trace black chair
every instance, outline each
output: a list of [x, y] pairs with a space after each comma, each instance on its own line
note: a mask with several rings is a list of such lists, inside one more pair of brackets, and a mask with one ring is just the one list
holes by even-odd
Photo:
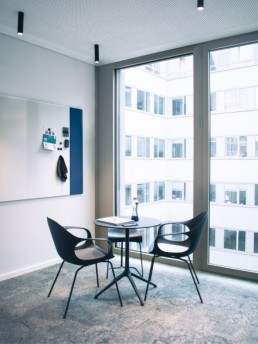
[[[149, 249], [149, 253], [153, 254], [147, 285], [145, 293], [145, 301], [146, 301], [149, 285], [150, 281], [151, 283], [153, 268], [155, 259], [161, 256], [180, 260], [186, 263], [190, 272], [198, 294], [200, 299], [201, 303], [203, 303], [203, 301], [198, 287], [199, 281], [191, 260], [190, 255], [197, 249], [199, 244], [208, 219], [208, 213], [205, 211], [190, 220], [182, 222], [168, 222], [164, 223], [159, 227], [158, 234], [153, 243]], [[188, 227], [189, 231], [177, 233], [164, 233], [169, 225], [170, 232], [172, 224], [182, 225]], [[173, 237], [175, 238], [173, 241]]]
[[[123, 267], [123, 244], [125, 241], [125, 235], [124, 231], [120, 229], [120, 230], [113, 228], [109, 228], [108, 233], [108, 239], [109, 239], [111, 243], [121, 243], [120, 265], [120, 266], [113, 268], [115, 269]], [[129, 241], [131, 242], [138, 243], [140, 250], [141, 269], [141, 273], [136, 267], [129, 267], [135, 269], [140, 276], [143, 277], [143, 270], [142, 251], [141, 244], [143, 239], [142, 235], [139, 231], [135, 230], [131, 230], [129, 236]], [[107, 266], [107, 279], [108, 277], [108, 272], [109, 268]]]
[[[112, 250], [112, 244], [107, 239], [101, 238], [93, 238], [89, 230], [85, 228], [81, 227], [68, 226], [64, 227], [53, 220], [47, 217], [47, 220], [54, 243], [57, 251], [59, 255], [63, 260], [52, 285], [49, 292], [48, 297], [50, 296], [58, 277], [65, 262], [81, 266], [76, 271], [73, 280], [65, 311], [63, 318], [66, 318], [66, 316], [74, 286], [78, 272], [84, 267], [92, 265], [96, 265], [96, 270], [97, 286], [99, 287], [98, 269], [97, 264], [100, 262], [108, 262], [111, 266], [114, 278], [115, 276], [112, 263], [109, 260], [114, 257]], [[67, 231], [72, 229], [83, 229], [86, 233], [86, 238], [80, 238]], [[121, 306], [122, 306], [122, 303], [117, 283], [116, 285], [117, 291]], [[101, 242], [105, 245], [105, 249], [98, 246], [95, 242]]]

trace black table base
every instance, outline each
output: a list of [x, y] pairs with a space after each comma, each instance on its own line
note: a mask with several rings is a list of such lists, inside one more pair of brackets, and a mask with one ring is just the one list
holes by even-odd
[[[129, 267], [128, 271], [125, 267], [125, 269], [122, 273], [117, 276], [105, 287], [99, 292], [95, 295], [94, 299], [96, 299], [104, 292], [111, 287], [121, 279], [125, 277], [127, 277], [129, 280], [140, 302], [143, 307], [144, 305], [144, 303], [142, 298], [134, 281], [133, 277], [140, 279], [140, 280], [145, 282], [148, 283], [148, 281], [142, 277], [136, 274], [132, 273], [131, 272]], [[157, 287], [157, 285], [151, 282], [149, 283], [155, 287]]]
[[[109, 284], [96, 294], [94, 298], [97, 299], [100, 295], [111, 287], [121, 279], [125, 277], [127, 277], [131, 284], [139, 300], [141, 305], [144, 306], [144, 304], [143, 300], [135, 283], [133, 277], [138, 279], [146, 283], [148, 283], [148, 280], [130, 271], [129, 258], [129, 232], [131, 228], [121, 227], [120, 229], [125, 231], [125, 264], [123, 272], [121, 273], [112, 280]], [[140, 228], [151, 227], [159, 225], [161, 223], [157, 220], [153, 219], [143, 218], [138, 223], [137, 229], [138, 228]], [[106, 227], [110, 227], [110, 225], [104, 225], [99, 222], [96, 219], [95, 224], [98, 225]], [[157, 287], [157, 285], [151, 282], [149, 282], [149, 283], [155, 287]], [[121, 301], [121, 305], [122, 307], [122, 303]]]

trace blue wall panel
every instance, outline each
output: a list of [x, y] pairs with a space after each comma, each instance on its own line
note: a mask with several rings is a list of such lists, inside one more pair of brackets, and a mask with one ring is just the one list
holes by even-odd
[[83, 140], [82, 119], [82, 110], [73, 108], [70, 108], [70, 195], [80, 194], [84, 193], [83, 192]]

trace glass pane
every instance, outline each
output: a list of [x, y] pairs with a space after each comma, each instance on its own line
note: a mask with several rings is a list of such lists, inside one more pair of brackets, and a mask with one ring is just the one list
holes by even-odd
[[258, 141], [257, 137], [258, 133], [258, 61], [255, 57], [257, 44], [249, 44], [210, 52], [210, 139], [210, 201], [209, 264], [246, 271], [258, 272], [258, 208]]
[[[120, 82], [118, 99], [121, 99], [118, 115], [119, 117], [118, 124], [119, 141], [117, 145], [119, 150], [118, 161], [117, 195], [118, 215], [131, 215], [131, 207], [128, 203], [128, 197], [137, 197], [139, 201], [138, 211], [140, 216], [156, 217], [163, 221], [170, 219], [174, 221], [191, 218], [193, 214], [193, 79], [193, 56], [190, 55], [144, 65], [127, 68], [117, 71], [120, 75]], [[147, 251], [156, 234], [156, 229], [143, 230], [143, 250]], [[123, 97], [131, 98], [131, 106], [126, 106]]]
[[127, 107], [131, 107], [131, 89], [130, 87], [126, 87], [125, 90], [125, 106]]
[[130, 136], [126, 136], [125, 139], [125, 155], [127, 156], [131, 156], [131, 138]]

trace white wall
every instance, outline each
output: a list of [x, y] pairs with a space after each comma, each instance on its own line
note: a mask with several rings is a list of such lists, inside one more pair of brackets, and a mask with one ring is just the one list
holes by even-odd
[[0, 203], [0, 281], [9, 278], [53, 264], [58, 259], [46, 221], [47, 215], [65, 225], [70, 224], [87, 227], [94, 232], [93, 220], [95, 216], [95, 89], [95, 67], [87, 64], [24, 42], [20, 39], [13, 38], [0, 34], [0, 94], [15, 96], [83, 109], [83, 179], [84, 191], [82, 195], [57, 197], [41, 199], [5, 202]]

